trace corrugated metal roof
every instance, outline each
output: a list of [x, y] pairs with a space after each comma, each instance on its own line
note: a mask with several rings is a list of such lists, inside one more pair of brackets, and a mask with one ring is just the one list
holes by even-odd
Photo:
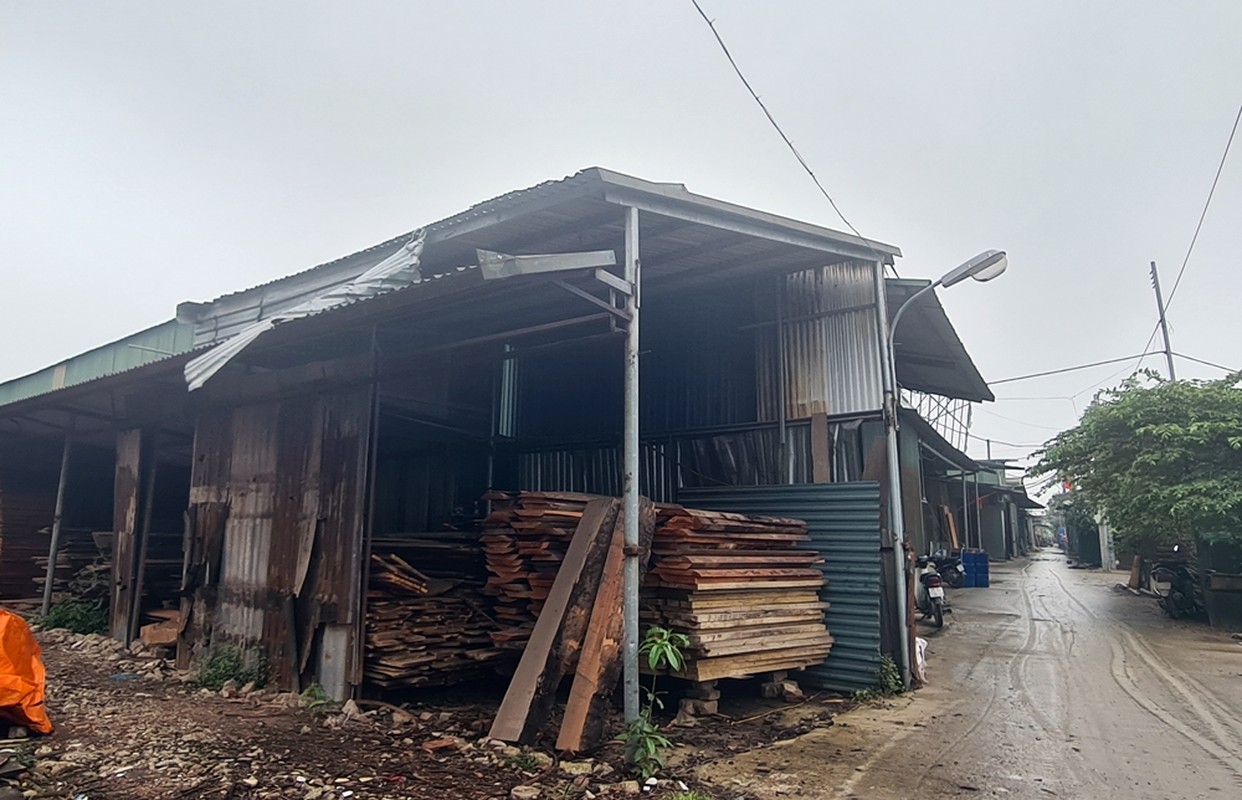
[[189, 352], [193, 347], [193, 325], [174, 319], [85, 352], [33, 373], [0, 384], [0, 407], [23, 400], [155, 363]]
[[[934, 292], [928, 292], [918, 299], [903, 317], [894, 337], [895, 365], [899, 384], [908, 389], [973, 401], [994, 401], [995, 397], [972, 360]], [[887, 279], [886, 286], [890, 320], [904, 301], [931, 283], [925, 280]]]
[[798, 680], [814, 687], [843, 692], [875, 688], [881, 663], [880, 599], [881, 595], [880, 486], [872, 482], [846, 483], [745, 487], [716, 487], [680, 490], [678, 500], [683, 504], [723, 511], [801, 519], [807, 522], [812, 545], [824, 557], [823, 571], [827, 582], [819, 597], [828, 603], [825, 622], [835, 642], [825, 663], [807, 668]]
[[[593, 166], [568, 177], [509, 192], [426, 226], [427, 263], [442, 271], [473, 260], [473, 247], [508, 248], [507, 252], [521, 253], [520, 241], [536, 239], [543, 252], [555, 252], [558, 244], [573, 249], [598, 249], [615, 246], [607, 243], [621, 225], [621, 215], [607, 216], [620, 200], [608, 200], [611, 192], [629, 201], [647, 200], [669, 213], [689, 213], [706, 230], [713, 230], [707, 219], [720, 225], [703, 246], [676, 247], [659, 241], [659, 235], [644, 238], [643, 260], [647, 275], [658, 280], [660, 274], [704, 272], [717, 279], [721, 273], [715, 239], [731, 225], [741, 224], [789, 239], [779, 244], [758, 235], [738, 235], [729, 254], [738, 261], [730, 269], [751, 270], [786, 264], [788, 270], [822, 266], [828, 257], [806, 259], [814, 253], [798, 252], [798, 242], [828, 251], [836, 246], [844, 255], [864, 249], [885, 258], [901, 254], [897, 247], [692, 193], [682, 184], [652, 182]], [[412, 231], [337, 260], [239, 292], [224, 295], [201, 307], [195, 338], [199, 344], [227, 338], [253, 322], [270, 317], [344, 283], [384, 260], [412, 235]], [[696, 225], [681, 221], [669, 229], [674, 243]]]

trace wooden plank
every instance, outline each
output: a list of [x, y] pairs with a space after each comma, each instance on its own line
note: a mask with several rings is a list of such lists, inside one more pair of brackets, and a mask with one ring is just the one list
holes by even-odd
[[520, 741], [527, 730], [532, 705], [546, 680], [546, 672], [552, 664], [553, 651], [563, 621], [587, 560], [595, 546], [600, 533], [615, 517], [618, 505], [615, 499], [596, 498], [589, 501], [576, 529], [547, 601], [541, 611], [513, 678], [507, 690], [490, 731], [491, 738], [507, 741]]
[[828, 483], [832, 482], [831, 471], [831, 436], [829, 430], [827, 414], [820, 412], [812, 415], [811, 420], [812, 482], [818, 484]]
[[[599, 590], [596, 596], [589, 626], [575, 674], [556, 744], [558, 750], [577, 752], [592, 749], [602, 744], [609, 700], [623, 669], [621, 654], [624, 620], [618, 610], [623, 605], [624, 539], [624, 513], [618, 515], [611, 540]], [[639, 518], [640, 573], [645, 570], [655, 529], [655, 508], [647, 498], [640, 498]]]
[[954, 550], [959, 550], [961, 545], [954, 514], [948, 505], [941, 505], [940, 507], [944, 516], [950, 537], [951, 548]]

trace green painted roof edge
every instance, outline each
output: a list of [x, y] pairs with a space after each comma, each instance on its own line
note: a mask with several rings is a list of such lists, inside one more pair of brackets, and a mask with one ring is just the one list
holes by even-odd
[[194, 324], [173, 319], [69, 358], [56, 364], [0, 384], [0, 408], [8, 404], [123, 372], [187, 352], [193, 348]]

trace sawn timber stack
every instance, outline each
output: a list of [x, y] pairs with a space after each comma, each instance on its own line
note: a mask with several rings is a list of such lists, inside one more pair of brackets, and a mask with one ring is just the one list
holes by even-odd
[[511, 656], [493, 645], [491, 635], [496, 626], [484, 611], [484, 599], [476, 588], [460, 582], [428, 577], [398, 556], [377, 554], [373, 556], [367, 609], [365, 675], [368, 681], [382, 688], [449, 685], [492, 673], [496, 664]]
[[587, 505], [596, 496], [573, 493], [531, 492], [505, 493], [494, 492], [484, 497], [492, 503], [492, 510], [484, 522], [485, 533], [481, 536], [489, 576], [485, 591], [494, 597], [494, 611], [497, 622], [504, 628], [493, 635], [497, 646], [521, 650], [529, 638], [551, 589]]
[[801, 668], [822, 662], [831, 650], [832, 639], [823, 622], [826, 605], [818, 597], [824, 580], [817, 551], [798, 548], [809, 540], [806, 524], [800, 520], [752, 516], [663, 505], [659, 510], [651, 570], [646, 581], [645, 615], [649, 624], [659, 624], [689, 636], [690, 644], [685, 670], [679, 676], [699, 682]]

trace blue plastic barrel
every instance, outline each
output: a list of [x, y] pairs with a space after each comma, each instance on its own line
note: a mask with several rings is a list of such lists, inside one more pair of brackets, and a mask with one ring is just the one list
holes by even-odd
[[977, 554], [975, 581], [975, 586], [982, 588], [990, 587], [989, 562], [988, 555], [985, 551]]

